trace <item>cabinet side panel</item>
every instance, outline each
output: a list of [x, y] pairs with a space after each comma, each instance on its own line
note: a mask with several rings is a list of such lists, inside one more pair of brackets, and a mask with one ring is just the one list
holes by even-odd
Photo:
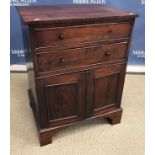
[[30, 91], [31, 89], [33, 99], [35, 104], [35, 107], [38, 113], [38, 103], [36, 91], [35, 80], [34, 68], [31, 50], [30, 38], [29, 33], [29, 27], [22, 22], [21, 21], [22, 26], [23, 40], [24, 44], [25, 58], [27, 70], [28, 75], [29, 87]]

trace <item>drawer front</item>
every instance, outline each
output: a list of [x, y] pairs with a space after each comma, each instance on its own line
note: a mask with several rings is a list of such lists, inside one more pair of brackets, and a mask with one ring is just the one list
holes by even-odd
[[80, 26], [76, 26], [53, 28], [46, 28], [34, 29], [34, 34], [33, 32], [35, 43], [35, 48], [40, 48], [56, 46], [58, 47], [67, 46], [75, 46], [75, 44], [81, 44], [98, 41], [107, 40], [119, 39], [124, 38], [128, 38], [130, 33], [130, 27], [131, 27], [130, 23], [107, 23], [109, 24], [104, 24]]
[[37, 54], [38, 72], [43, 72], [57, 70], [71, 68], [78, 66], [78, 67], [81, 66], [95, 64], [104, 62], [122, 60], [126, 59], [126, 53], [128, 45], [127, 41], [123, 43], [121, 43], [109, 44], [100, 46], [96, 46], [81, 48], [74, 49], [70, 50], [66, 50], [59, 52], [56, 53], [56, 52], [47, 53]]

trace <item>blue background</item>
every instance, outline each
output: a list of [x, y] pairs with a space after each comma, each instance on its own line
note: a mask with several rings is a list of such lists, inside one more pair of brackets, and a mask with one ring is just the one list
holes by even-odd
[[[144, 0], [86, 0], [89, 2], [93, 2], [97, 5], [99, 1], [100, 2], [99, 4], [107, 5], [108, 6], [121, 9], [126, 11], [138, 13], [140, 17], [136, 19], [135, 25], [134, 28], [132, 41], [129, 56], [129, 60], [128, 64], [131, 65], [144, 65], [145, 63], [145, 4]], [[23, 3], [23, 0], [11, 0], [10, 5], [10, 33], [10, 58], [11, 64], [25, 64], [24, 51], [24, 47], [22, 37], [22, 33], [19, 15], [18, 14], [15, 8], [15, 6], [20, 5], [24, 6], [27, 5], [42, 5], [63, 4], [73, 4], [73, 1], [80, 2], [84, 2], [84, 0], [33, 0], [25, 0]]]

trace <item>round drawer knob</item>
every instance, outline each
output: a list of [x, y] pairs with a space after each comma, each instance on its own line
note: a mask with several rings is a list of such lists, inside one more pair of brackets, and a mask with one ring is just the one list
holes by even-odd
[[112, 30], [108, 30], [108, 34], [111, 34], [112, 32]]
[[59, 34], [59, 36], [58, 36], [60, 40], [63, 40], [64, 39], [64, 35], [63, 34]]
[[65, 62], [65, 59], [64, 58], [60, 58], [60, 62], [63, 63]]
[[111, 55], [111, 52], [110, 51], [106, 51], [105, 54], [107, 56]]

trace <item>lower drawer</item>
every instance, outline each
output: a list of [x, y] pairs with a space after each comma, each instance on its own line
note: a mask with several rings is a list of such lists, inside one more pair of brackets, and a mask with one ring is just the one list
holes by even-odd
[[105, 62], [109, 62], [126, 59], [127, 50], [128, 44], [127, 42], [122, 42], [124, 43], [119, 43], [111, 44], [96, 46], [87, 47], [83, 48], [79, 48], [67, 50], [56, 52], [41, 53], [37, 54], [37, 60], [38, 72], [45, 72], [57, 70], [72, 68], [78, 66], [90, 65]]

